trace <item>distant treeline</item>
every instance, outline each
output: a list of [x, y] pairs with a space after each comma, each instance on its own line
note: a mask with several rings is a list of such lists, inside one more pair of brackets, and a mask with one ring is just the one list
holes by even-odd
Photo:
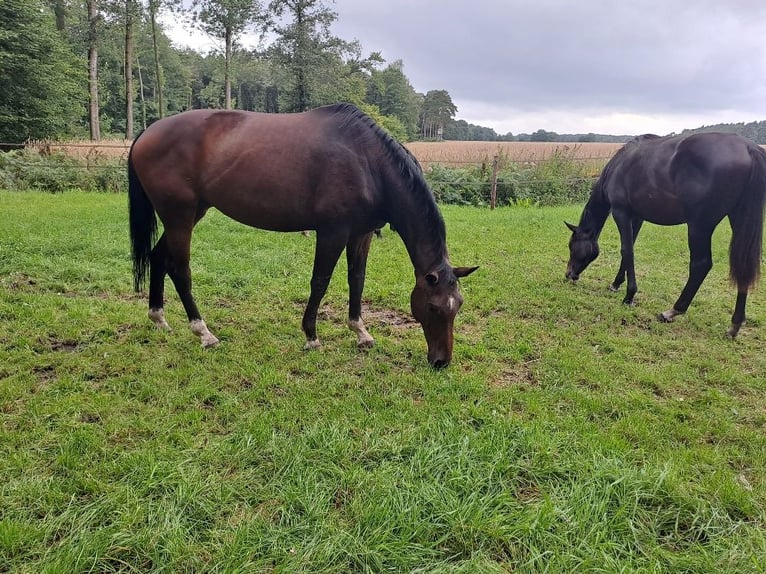
[[[509, 133], [500, 136], [491, 128], [470, 124], [462, 120], [453, 120], [445, 126], [443, 136], [445, 140], [460, 141], [508, 141], [531, 142], [568, 142], [581, 143], [590, 142], [623, 143], [635, 137], [628, 135], [613, 135], [589, 133], [585, 134], [560, 134], [556, 132], [540, 129], [531, 134], [524, 133], [516, 135]], [[725, 123], [691, 129], [685, 129], [680, 133], [687, 134], [705, 132], [715, 132], [734, 133], [750, 139], [761, 145], [766, 145], [766, 120], [746, 123]]]

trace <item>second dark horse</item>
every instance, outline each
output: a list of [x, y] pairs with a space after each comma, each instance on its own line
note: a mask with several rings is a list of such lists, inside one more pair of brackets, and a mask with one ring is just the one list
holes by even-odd
[[668, 322], [686, 311], [712, 266], [711, 239], [714, 230], [724, 217], [728, 217], [732, 231], [729, 253], [730, 278], [737, 288], [737, 297], [728, 335], [735, 338], [745, 321], [745, 309], [748, 291], [759, 279], [762, 247], [764, 204], [766, 196], [766, 152], [750, 141], [737, 135], [718, 133], [702, 133], [686, 136], [661, 137], [645, 135], [628, 142], [607, 164], [594, 187], [577, 226], [566, 223], [572, 233], [569, 242], [570, 257], [565, 277], [576, 281], [582, 272], [599, 254], [598, 239], [610, 211], [618, 227], [621, 243], [621, 265], [610, 289], [617, 290], [627, 277], [627, 290], [623, 303], [632, 304], [637, 288], [634, 266], [634, 244], [644, 221], [662, 225], [687, 224], [690, 259], [688, 281], [672, 308], [660, 314], [660, 320]]
[[[349, 292], [349, 327], [356, 333], [359, 347], [374, 344], [361, 319], [361, 299], [372, 232], [388, 221], [393, 224], [404, 242], [415, 270], [415, 286], [411, 295], [411, 311], [424, 330], [430, 364], [438, 369], [450, 363], [453, 350], [453, 322], [462, 302], [458, 281], [476, 269], [449, 265], [445, 224], [421, 170], [413, 156], [357, 108], [345, 103], [295, 114], [266, 114], [249, 112], [200, 110], [186, 112], [156, 122], [134, 140], [129, 157], [129, 211], [135, 286], [138, 290], [149, 271], [149, 316], [160, 328], [169, 328], [164, 315], [164, 277], [169, 274], [183, 304], [193, 332], [205, 347], [219, 343], [202, 319], [191, 292], [190, 243], [193, 228], [211, 206], [243, 224], [276, 231], [316, 230], [316, 246], [310, 294], [302, 322], [307, 349], [319, 346], [316, 330], [317, 311], [341, 253], [346, 249]], [[165, 229], [155, 245], [158, 215]]]

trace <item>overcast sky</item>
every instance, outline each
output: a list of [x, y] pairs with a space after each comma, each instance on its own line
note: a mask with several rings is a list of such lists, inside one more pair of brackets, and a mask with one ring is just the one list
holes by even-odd
[[436, 89], [447, 89], [458, 109], [456, 118], [493, 128], [498, 134], [532, 132], [539, 128], [560, 133], [661, 134], [722, 122], [766, 121], [766, 0], [336, 0], [326, 3], [339, 14], [332, 33], [346, 40], [358, 39], [365, 54], [379, 50], [388, 62], [402, 59], [405, 73], [418, 93]]

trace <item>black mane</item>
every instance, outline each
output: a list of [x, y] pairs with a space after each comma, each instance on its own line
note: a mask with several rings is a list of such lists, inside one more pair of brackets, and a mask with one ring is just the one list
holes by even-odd
[[434, 195], [424, 177], [422, 168], [417, 160], [409, 150], [382, 128], [370, 117], [353, 104], [347, 103], [338, 103], [320, 108], [340, 117], [341, 121], [340, 128], [347, 128], [354, 126], [360, 126], [365, 129], [357, 130], [356, 137], [363, 143], [371, 141], [376, 141], [382, 144], [386, 154], [396, 167], [398, 171], [407, 181], [421, 210], [427, 221], [431, 223], [440, 240], [446, 244], [446, 231], [444, 221], [436, 203]]

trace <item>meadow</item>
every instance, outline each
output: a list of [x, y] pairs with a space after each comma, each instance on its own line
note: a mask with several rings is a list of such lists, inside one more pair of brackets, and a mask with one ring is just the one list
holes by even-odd
[[148, 320], [146, 295], [132, 292], [125, 194], [0, 192], [0, 572], [191, 572], [339, 573], [360, 572], [467, 573], [538, 572], [766, 572], [766, 293], [758, 288], [750, 298], [748, 323], [734, 342], [724, 337], [735, 298], [727, 279], [728, 225], [721, 225], [714, 236], [714, 267], [686, 316], [664, 325], [655, 316], [672, 305], [685, 281], [688, 261], [684, 229], [645, 225], [635, 251], [639, 291], [633, 308], [607, 289], [619, 263], [618, 236], [611, 221], [601, 237], [602, 255], [575, 285], [564, 280], [568, 233], [562, 221], [577, 221], [581, 206], [485, 208], [443, 205], [452, 264], [482, 266], [462, 283], [465, 302], [457, 318], [454, 362], [443, 372], [427, 367], [424, 335], [408, 314], [413, 272], [401, 239], [387, 228], [373, 244], [368, 267], [364, 318], [377, 346], [361, 352], [346, 325], [345, 261], [342, 257], [319, 315], [320, 350], [305, 352], [299, 323], [308, 292], [314, 238], [245, 228], [212, 211], [197, 227], [192, 248], [193, 287], [204, 318], [222, 342], [215, 349], [201, 350], [169, 281], [166, 312], [173, 331], [157, 331]]

